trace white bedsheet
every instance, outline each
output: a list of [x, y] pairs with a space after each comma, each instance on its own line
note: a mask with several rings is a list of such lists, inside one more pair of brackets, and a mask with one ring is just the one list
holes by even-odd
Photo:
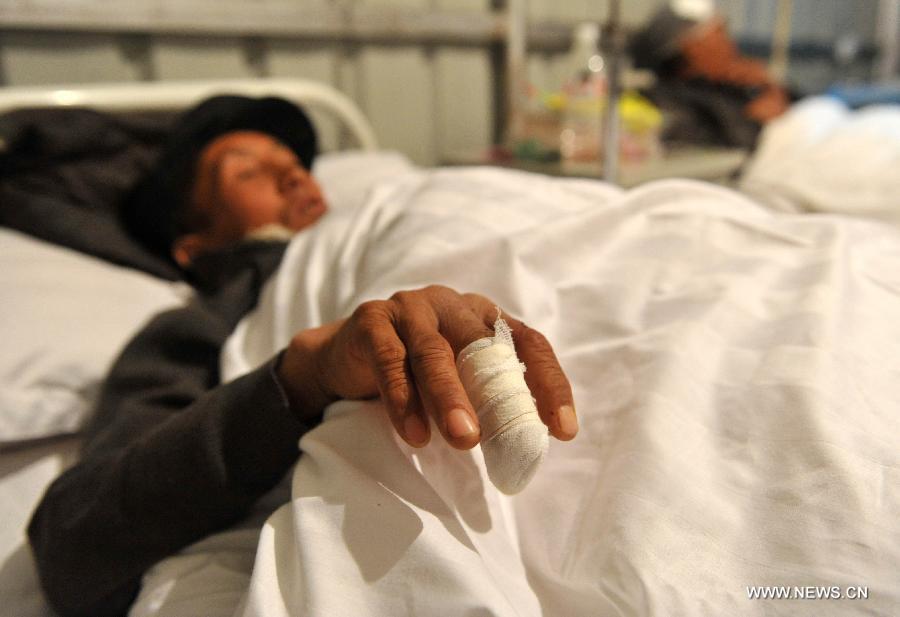
[[[526, 491], [514, 497], [501, 496], [487, 481], [479, 451], [454, 452], [436, 437], [425, 450], [410, 449], [395, 436], [378, 402], [341, 402], [330, 407], [323, 423], [300, 440], [303, 455], [291, 478], [291, 497], [262, 527], [246, 596], [214, 613], [202, 593], [166, 607], [166, 584], [176, 575], [163, 564], [146, 578], [146, 591], [156, 599], [135, 614], [278, 616], [319, 615], [547, 615], [896, 615], [900, 609], [900, 371], [900, 235], [891, 227], [837, 218], [774, 215], [733, 192], [689, 181], [661, 181], [625, 193], [598, 183], [555, 180], [508, 171], [477, 169], [411, 173], [377, 190], [361, 210], [336, 216], [293, 241], [281, 270], [266, 288], [259, 308], [235, 331], [222, 358], [226, 379], [267, 359], [297, 329], [347, 315], [359, 302], [432, 282], [483, 293], [548, 336], [573, 383], [582, 432], [572, 443], [553, 443], [546, 462]], [[785, 586], [790, 594], [837, 594], [863, 586], [869, 599], [752, 600], [750, 586]]]

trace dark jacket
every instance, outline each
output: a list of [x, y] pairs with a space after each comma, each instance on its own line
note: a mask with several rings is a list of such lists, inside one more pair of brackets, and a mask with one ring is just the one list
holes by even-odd
[[245, 516], [258, 498], [275, 486], [299, 456], [298, 439], [319, 421], [321, 410], [308, 412], [306, 418], [292, 411], [273, 372], [279, 357], [233, 382], [219, 385], [220, 348], [242, 316], [255, 305], [262, 284], [279, 263], [284, 244], [252, 243], [199, 261], [194, 273], [199, 293], [189, 305], [157, 315], [126, 347], [109, 373], [93, 418], [86, 430], [82, 460], [53, 482], [33, 515], [28, 531], [42, 584], [49, 602], [61, 615], [124, 615], [138, 592], [143, 573], [156, 562], [211, 533], [227, 527]]

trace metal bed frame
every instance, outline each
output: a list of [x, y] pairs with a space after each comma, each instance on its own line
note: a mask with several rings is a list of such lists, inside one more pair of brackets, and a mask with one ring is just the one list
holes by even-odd
[[52, 87], [14, 87], [0, 88], [0, 113], [19, 108], [33, 107], [84, 106], [104, 111], [123, 112], [180, 110], [215, 94], [240, 94], [250, 96], [279, 96], [308, 108], [324, 111], [341, 121], [360, 148], [369, 151], [377, 149], [378, 145], [374, 130], [357, 105], [349, 98], [329, 85], [304, 79], [285, 78], [269, 79], [210, 80], [206, 81], [115, 83]]

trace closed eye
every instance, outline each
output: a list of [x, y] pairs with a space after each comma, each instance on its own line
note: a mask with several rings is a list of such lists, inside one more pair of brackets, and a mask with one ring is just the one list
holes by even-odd
[[254, 179], [259, 176], [261, 172], [261, 168], [258, 166], [253, 166], [251, 167], [247, 167], [242, 169], [235, 174], [235, 178], [239, 181], [243, 181], [250, 180]]

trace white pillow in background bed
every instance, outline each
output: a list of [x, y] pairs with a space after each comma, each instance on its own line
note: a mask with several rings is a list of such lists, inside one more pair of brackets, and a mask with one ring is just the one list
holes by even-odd
[[187, 295], [186, 286], [157, 279], [132, 269], [125, 268], [38, 240], [12, 230], [0, 228], [0, 378], [0, 446], [13, 441], [33, 439], [77, 431], [91, 408], [107, 370], [125, 344], [157, 312], [183, 303]]
[[826, 95], [806, 99], [766, 126], [756, 150], [739, 183], [740, 190], [777, 210], [792, 212], [814, 212], [847, 215], [879, 220], [900, 226], [900, 208], [897, 196], [900, 192], [900, 110], [897, 105], [875, 105], [856, 110], [849, 109], [841, 102]]

